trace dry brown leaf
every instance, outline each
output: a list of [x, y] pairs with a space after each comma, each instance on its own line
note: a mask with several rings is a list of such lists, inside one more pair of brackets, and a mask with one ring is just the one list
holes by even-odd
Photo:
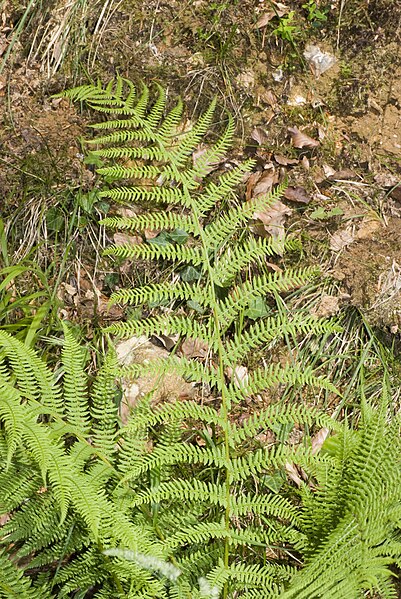
[[265, 26], [276, 16], [281, 17], [289, 12], [289, 8], [283, 4], [279, 2], [275, 3], [274, 1], [275, 10], [266, 11], [260, 16], [254, 27], [256, 30]]
[[329, 429], [327, 428], [322, 428], [312, 439], [311, 443], [312, 447], [312, 453], [313, 455], [317, 454], [320, 450], [329, 433]]
[[306, 134], [302, 132], [296, 127], [291, 127], [287, 129], [291, 136], [293, 146], [297, 148], [314, 148], [320, 145], [319, 141], [312, 138]]
[[153, 239], [158, 236], [161, 230], [159, 229], [152, 230], [148, 229], [144, 229], [143, 234], [144, 232], [145, 239], [149, 240], [152, 239]]
[[345, 180], [350, 180], [355, 179], [357, 178], [357, 174], [353, 171], [350, 169], [341, 169], [343, 170], [333, 172], [333, 173], [328, 176], [329, 181], [330, 180], [338, 181]]
[[[200, 144], [197, 148], [192, 155], [193, 165], [196, 166], [200, 159], [204, 156], [206, 152], [210, 150], [210, 147], [204, 144]], [[218, 168], [220, 162], [206, 162], [205, 167], [204, 176], [205, 176]]]
[[311, 198], [304, 188], [299, 186], [288, 186], [284, 193], [284, 197], [288, 200], [299, 203], [308, 204], [311, 200]]
[[320, 300], [318, 305], [311, 310], [311, 314], [320, 318], [328, 317], [333, 315], [339, 312], [340, 308], [339, 303], [340, 298], [336, 296], [333, 296], [323, 293]]
[[262, 221], [265, 230], [275, 239], [282, 239], [284, 236], [284, 224], [286, 217], [292, 214], [292, 210], [280, 201], [277, 201], [265, 211], [259, 211], [254, 213], [254, 218]]
[[307, 172], [310, 168], [310, 163], [308, 158], [306, 157], [308, 156], [303, 156], [302, 160], [301, 161], [302, 166]]
[[256, 184], [254, 188], [253, 187], [252, 197], [257, 197], [266, 194], [270, 192], [274, 184], [278, 183], [278, 175], [275, 169], [270, 169], [262, 172], [262, 174]]
[[180, 349], [183, 356], [190, 358], [206, 358], [208, 351], [208, 345], [203, 341], [199, 339], [186, 338], [181, 345]]
[[299, 487], [303, 484], [303, 480], [300, 475], [297, 468], [294, 464], [287, 462], [285, 465], [285, 469], [290, 479]]
[[249, 377], [248, 373], [248, 369], [243, 365], [239, 365], [234, 368], [228, 367], [225, 372], [228, 378], [238, 387], [240, 387], [247, 384]]
[[286, 157], [286, 156], [279, 154], [274, 154], [274, 158], [277, 163], [283, 166], [292, 165], [298, 164], [299, 160]]
[[113, 236], [113, 238], [115, 245], [119, 246], [128, 244], [133, 245], [137, 245], [142, 243], [142, 238], [139, 236], [135, 236], [124, 233], [118, 232], [116, 232]]
[[254, 189], [256, 184], [262, 176], [262, 172], [261, 171], [257, 171], [255, 172], [250, 174], [250, 175], [247, 180], [246, 191], [246, 201], [248, 201], [252, 198]]
[[335, 173], [337, 171], [330, 166], [326, 164], [323, 164], [322, 166], [325, 177], [328, 178], [332, 177]]
[[268, 104], [273, 108], [277, 108], [277, 99], [275, 95], [272, 91], [272, 90], [261, 88], [263, 89], [259, 92], [259, 96], [262, 101]]
[[330, 249], [335, 252], [339, 252], [340, 251], [349, 245], [354, 241], [354, 236], [349, 229], [345, 229], [337, 232], [331, 237], [330, 244]]
[[268, 136], [266, 132], [263, 128], [259, 127], [255, 127], [251, 133], [251, 138], [255, 141], [260, 145], [262, 145], [266, 144], [268, 140]]

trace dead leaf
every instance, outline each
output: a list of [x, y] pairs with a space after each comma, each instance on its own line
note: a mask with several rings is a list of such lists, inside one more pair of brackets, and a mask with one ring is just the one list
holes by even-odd
[[299, 160], [297, 159], [292, 159], [280, 154], [274, 154], [274, 160], [279, 164], [283, 166], [292, 165], [298, 164]]
[[225, 372], [228, 378], [238, 387], [246, 385], [249, 379], [248, 370], [245, 366], [239, 365], [234, 368], [228, 367]]
[[317, 317], [322, 318], [332, 316], [339, 312], [340, 308], [339, 303], [340, 298], [336, 296], [333, 296], [323, 293], [317, 306], [316, 306], [311, 310], [311, 314]]
[[311, 443], [312, 449], [312, 453], [313, 455], [317, 454], [320, 450], [329, 433], [329, 429], [327, 428], [322, 428], [312, 439]]
[[294, 464], [287, 462], [285, 465], [285, 469], [290, 479], [299, 487], [303, 484], [303, 480], [300, 476], [297, 468]]
[[145, 239], [148, 240], [153, 239], [158, 236], [161, 230], [159, 229], [152, 230], [148, 229], [144, 229], [143, 234], [144, 232]]
[[284, 193], [284, 197], [288, 200], [299, 203], [308, 204], [311, 200], [311, 198], [304, 188], [299, 186], [288, 186]]
[[323, 164], [322, 167], [326, 178], [328, 178], [332, 177], [335, 173], [337, 171], [330, 166], [326, 164]]
[[283, 4], [279, 2], [275, 3], [271, 3], [275, 6], [275, 10], [270, 10], [262, 13], [258, 20], [254, 26], [255, 30], [261, 28], [265, 26], [275, 17], [281, 17], [289, 12], [289, 8]]
[[250, 174], [247, 180], [246, 191], [246, 201], [248, 201], [252, 198], [254, 189], [257, 182], [258, 182], [262, 175], [262, 171], [257, 171], [255, 172]]
[[168, 350], [166, 351], [171, 351], [176, 345], [179, 339], [179, 335], [167, 336], [163, 334], [159, 334], [161, 335], [153, 335], [152, 337], [152, 341], [153, 341], [157, 340], [161, 345], [162, 346]]
[[293, 146], [297, 148], [314, 148], [320, 145], [319, 141], [314, 139], [302, 132], [296, 127], [291, 127], [287, 129], [291, 136]]
[[115, 245], [119, 246], [128, 244], [131, 245], [137, 245], [142, 243], [142, 238], [139, 236], [135, 236], [124, 233], [118, 232], [116, 232], [113, 236], [113, 238]]
[[335, 252], [339, 252], [340, 251], [349, 245], [354, 241], [354, 236], [349, 229], [344, 229], [346, 230], [341, 230], [337, 232], [331, 237], [330, 244], [330, 249]]
[[327, 177], [330, 180], [338, 181], [345, 180], [350, 180], [355, 179], [357, 178], [357, 174], [355, 172], [350, 169], [342, 169], [342, 170], [334, 172]]
[[267, 143], [268, 139], [268, 136], [266, 132], [263, 128], [259, 127], [255, 127], [251, 133], [251, 138], [256, 141], [259, 145], [263, 145]]
[[183, 356], [190, 358], [205, 358], [207, 355], [209, 350], [208, 346], [204, 341], [197, 339], [190, 338], [186, 338], [181, 345], [180, 349]]
[[270, 192], [274, 184], [278, 183], [278, 175], [275, 169], [270, 169], [262, 172], [262, 174], [259, 179], [254, 188], [252, 193], [252, 197], [257, 197], [266, 194]]
[[270, 105], [273, 109], [277, 107], [277, 99], [275, 95], [271, 90], [262, 88], [262, 89], [259, 94], [261, 100], [266, 103]]
[[280, 201], [277, 201], [265, 211], [259, 211], [254, 213], [254, 218], [262, 221], [265, 230], [275, 239], [283, 239], [284, 235], [284, 224], [286, 217], [292, 214], [292, 210]]
[[[204, 144], [200, 144], [197, 148], [192, 155], [193, 165], [196, 166], [202, 158], [210, 149], [210, 147]], [[203, 172], [205, 176], [218, 168], [220, 161], [216, 162], [206, 162], [204, 166], [204, 170]]]
[[390, 197], [396, 201], [399, 202], [401, 202], [401, 183], [398, 183], [398, 185], [392, 189], [389, 193]]
[[310, 169], [310, 163], [307, 157], [308, 156], [303, 156], [302, 160], [301, 161], [302, 166], [306, 171]]

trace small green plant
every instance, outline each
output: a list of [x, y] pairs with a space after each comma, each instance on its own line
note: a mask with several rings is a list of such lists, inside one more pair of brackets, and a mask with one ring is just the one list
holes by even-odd
[[273, 34], [282, 39], [289, 42], [293, 45], [295, 45], [295, 39], [299, 32], [298, 26], [295, 23], [295, 11], [289, 11], [288, 15], [280, 17], [279, 21], [279, 25], [273, 30]]
[[311, 213], [310, 216], [313, 220], [328, 220], [336, 216], [340, 216], [344, 215], [344, 214], [343, 210], [339, 207], [335, 207], [329, 210], [327, 210], [324, 208], [320, 206]]
[[307, 19], [311, 22], [313, 26], [320, 26], [327, 21], [328, 17], [329, 8], [320, 8], [315, 0], [308, 0], [308, 2], [302, 5], [306, 12]]

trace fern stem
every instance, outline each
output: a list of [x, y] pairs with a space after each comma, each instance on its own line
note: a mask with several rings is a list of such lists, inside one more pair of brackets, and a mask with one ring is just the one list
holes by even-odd
[[[219, 373], [221, 383], [221, 414], [225, 423], [227, 423], [230, 409], [230, 400], [226, 385], [224, 383], [224, 363], [223, 356], [224, 352], [222, 340], [220, 333], [220, 314], [214, 286], [213, 271], [209, 258], [207, 241], [205, 237], [205, 231], [200, 222], [201, 216], [196, 203], [192, 198], [188, 190], [184, 188], [184, 192], [188, 197], [194, 217], [196, 228], [195, 234], [199, 236], [204, 262], [210, 282], [210, 304], [213, 315], [214, 327], [215, 331], [214, 335], [217, 342]], [[228, 466], [231, 460], [228, 428], [224, 426], [224, 443], [226, 463], [226, 477], [225, 481], [226, 489], [226, 504], [224, 520], [227, 533], [224, 546], [224, 565], [226, 569], [229, 565], [230, 551], [229, 536], [231, 509], [230, 497], [231, 493], [231, 485]], [[228, 581], [225, 581], [223, 589], [223, 599], [227, 599], [228, 595]]]

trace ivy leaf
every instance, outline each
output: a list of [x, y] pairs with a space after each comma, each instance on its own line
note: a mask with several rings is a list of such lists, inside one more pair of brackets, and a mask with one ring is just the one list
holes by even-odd
[[261, 297], [257, 297], [249, 303], [249, 306], [244, 315], [253, 320], [267, 316], [269, 312], [265, 300]]
[[188, 266], [180, 272], [180, 276], [183, 281], [188, 282], [192, 282], [200, 279], [201, 278], [201, 274], [197, 269], [192, 266]]
[[48, 230], [55, 232], [61, 232], [64, 228], [65, 222], [64, 215], [62, 211], [56, 207], [50, 207], [46, 214], [46, 223]]
[[171, 241], [180, 245], [181, 245], [185, 244], [189, 237], [188, 233], [184, 230], [178, 228], [167, 234], [169, 235], [168, 236], [171, 240]]

